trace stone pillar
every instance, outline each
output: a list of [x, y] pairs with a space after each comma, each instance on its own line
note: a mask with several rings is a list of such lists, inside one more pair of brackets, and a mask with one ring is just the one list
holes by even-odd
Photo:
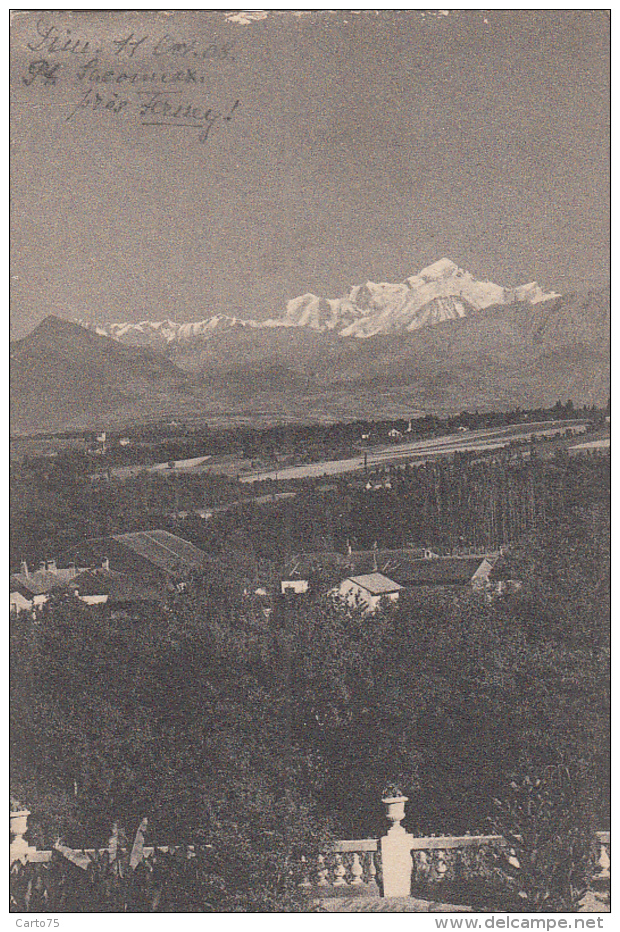
[[386, 808], [386, 816], [392, 824], [386, 835], [381, 838], [381, 849], [384, 897], [401, 897], [410, 895], [411, 887], [412, 861], [411, 851], [413, 838], [400, 823], [404, 816], [407, 797], [389, 797], [382, 800]]

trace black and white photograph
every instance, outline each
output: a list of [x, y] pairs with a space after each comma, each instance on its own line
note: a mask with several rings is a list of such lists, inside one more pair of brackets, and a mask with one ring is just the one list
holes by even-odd
[[410, 913], [411, 929], [611, 929], [610, 556], [610, 13], [609, 9], [371, 10], [14, 9], [10, 13], [10, 463], [9, 541], [10, 809], [9, 910], [14, 928], [86, 929], [87, 914], [109, 914], [127, 928], [147, 929], [162, 914], [309, 914]]

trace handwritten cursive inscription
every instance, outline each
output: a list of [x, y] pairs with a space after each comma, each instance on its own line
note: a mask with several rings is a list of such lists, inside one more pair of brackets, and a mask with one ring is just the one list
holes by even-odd
[[196, 38], [186, 39], [178, 39], [166, 33], [154, 46], [152, 53], [154, 57], [168, 56], [175, 57], [189, 57], [205, 61], [209, 60], [222, 61], [232, 58], [233, 42], [229, 42], [220, 44], [212, 43], [205, 47], [201, 45]]
[[225, 115], [220, 111], [213, 108], [204, 108], [199, 105], [172, 102], [160, 92], [156, 92], [149, 95], [140, 108], [139, 112], [143, 126], [162, 126], [192, 128], [200, 129], [199, 142], [206, 142], [210, 132], [215, 124], [219, 121], [229, 122], [240, 102], [236, 100], [229, 112]]
[[70, 28], [61, 29], [54, 25], [49, 25], [43, 20], [39, 20], [36, 25], [36, 37], [25, 45], [30, 52], [43, 52], [49, 55], [85, 55], [98, 56], [106, 52], [116, 58], [137, 58], [139, 53], [143, 56], [178, 58], [190, 58], [202, 62], [233, 60], [234, 41], [224, 42], [212, 41], [206, 44], [196, 37], [179, 37], [166, 33], [158, 38], [132, 32], [99, 44], [96, 48], [91, 41], [75, 36]]
[[31, 62], [28, 68], [28, 76], [24, 76], [22, 79], [24, 86], [31, 86], [38, 78], [44, 86], [55, 86], [58, 80], [60, 71], [60, 63], [57, 62], [53, 64], [44, 59]]
[[62, 28], [42, 18], [36, 24], [36, 33], [24, 46], [32, 56], [21, 79], [23, 87], [37, 86], [70, 88], [77, 85], [77, 99], [73, 100], [64, 119], [68, 122], [94, 115], [99, 118], [129, 117], [138, 126], [195, 129], [200, 143], [212, 136], [215, 127], [230, 124], [241, 105], [238, 99], [228, 108], [214, 98], [212, 73], [218, 62], [232, 62], [234, 43], [164, 32], [154, 36], [134, 31], [102, 36], [100, 41], [89, 32], [88, 39], [69, 28]]
[[129, 100], [120, 98], [118, 94], [114, 92], [104, 97], [92, 88], [89, 88], [66, 119], [67, 122], [72, 119], [79, 110], [84, 109], [88, 109], [94, 111], [100, 110], [118, 114], [129, 106]]
[[48, 54], [68, 53], [75, 54], [97, 53], [102, 50], [93, 50], [89, 41], [73, 37], [71, 28], [62, 30], [53, 25], [48, 26], [42, 21], [38, 21], [36, 29], [39, 37], [33, 42], [27, 43], [27, 48], [33, 52], [44, 51]]
[[146, 70], [138, 71], [128, 71], [102, 67], [99, 58], [93, 58], [87, 62], [76, 71], [76, 76], [79, 82], [84, 82], [108, 84], [142, 85], [147, 84], [183, 84], [204, 85], [207, 81], [207, 76], [190, 67], [185, 67], [179, 70], [166, 72]]

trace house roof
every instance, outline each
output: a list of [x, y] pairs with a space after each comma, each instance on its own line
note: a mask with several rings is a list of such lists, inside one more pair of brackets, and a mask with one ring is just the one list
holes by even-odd
[[204, 569], [210, 563], [207, 555], [189, 542], [163, 530], [153, 530], [117, 535], [113, 535], [114, 540], [128, 547], [138, 554], [168, 573]]
[[367, 591], [372, 595], [391, 594], [400, 590], [404, 587], [380, 573], [376, 572], [357, 576], [348, 577], [348, 580]]
[[79, 573], [72, 582], [72, 587], [76, 589], [80, 596], [107, 595], [111, 602], [131, 602], [156, 601], [160, 600], [160, 595], [155, 588], [146, 586], [139, 581], [125, 574], [114, 571], [102, 569], [96, 569]]
[[30, 600], [21, 592], [17, 590], [10, 590], [10, 604], [18, 605], [23, 608], [28, 608], [32, 607], [32, 600]]
[[[347, 554], [331, 551], [302, 553], [286, 561], [284, 580], [307, 579], [312, 571], [320, 567], [338, 570], [349, 578], [378, 574], [388, 578], [403, 587], [421, 585], [437, 586], [446, 585], [467, 585], [482, 566], [483, 577], [494, 562], [494, 558], [481, 555], [454, 557], [433, 557], [425, 559], [422, 548], [399, 548], [356, 551]], [[486, 560], [488, 565], [483, 566]]]
[[47, 570], [37, 570], [26, 575], [22, 573], [11, 574], [9, 582], [11, 591], [18, 591], [25, 595], [38, 595], [46, 593], [55, 588], [65, 585], [65, 580], [57, 576], [57, 574]]
[[152, 530], [112, 535], [108, 537], [88, 539], [72, 548], [68, 556], [82, 567], [100, 565], [104, 558], [109, 558], [112, 569], [135, 576], [168, 577], [181, 573], [189, 573], [206, 569], [211, 565], [208, 555], [187, 541], [163, 530]]
[[426, 585], [432, 586], [451, 585], [467, 585], [486, 561], [490, 570], [491, 564], [484, 557], [476, 556], [474, 557], [442, 557], [408, 562], [400, 568], [393, 570], [393, 575], [399, 579], [402, 584], [407, 586]]

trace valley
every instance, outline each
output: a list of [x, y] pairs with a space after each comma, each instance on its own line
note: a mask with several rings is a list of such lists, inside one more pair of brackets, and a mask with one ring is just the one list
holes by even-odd
[[[486, 430], [475, 430], [445, 436], [435, 439], [414, 441], [403, 443], [398, 442], [388, 446], [370, 447], [364, 452], [350, 458], [248, 473], [239, 477], [241, 482], [247, 483], [271, 480], [280, 481], [327, 476], [332, 476], [378, 466], [406, 461], [411, 463], [422, 464], [433, 458], [461, 453], [485, 453], [512, 445], [530, 444], [535, 441], [554, 438], [571, 438], [586, 431], [587, 422], [580, 420], [565, 421], [551, 421]], [[594, 441], [598, 445], [604, 445], [604, 441]], [[590, 446], [584, 443], [584, 449]]]
[[122, 428], [125, 424], [169, 418], [228, 424], [267, 426], [280, 423], [334, 423], [345, 420], [414, 417], [422, 413], [449, 415], [464, 410], [509, 410], [516, 407], [549, 407], [559, 400], [604, 405], [609, 394], [609, 296], [601, 292], [559, 301], [541, 313], [547, 302], [535, 305], [500, 306], [410, 333], [375, 336], [364, 340], [299, 327], [268, 330], [228, 330], [190, 348], [176, 348], [165, 355], [150, 348], [128, 346], [57, 318], [48, 318], [36, 331], [13, 346], [11, 364], [11, 407], [12, 433], [22, 435], [51, 430]]

